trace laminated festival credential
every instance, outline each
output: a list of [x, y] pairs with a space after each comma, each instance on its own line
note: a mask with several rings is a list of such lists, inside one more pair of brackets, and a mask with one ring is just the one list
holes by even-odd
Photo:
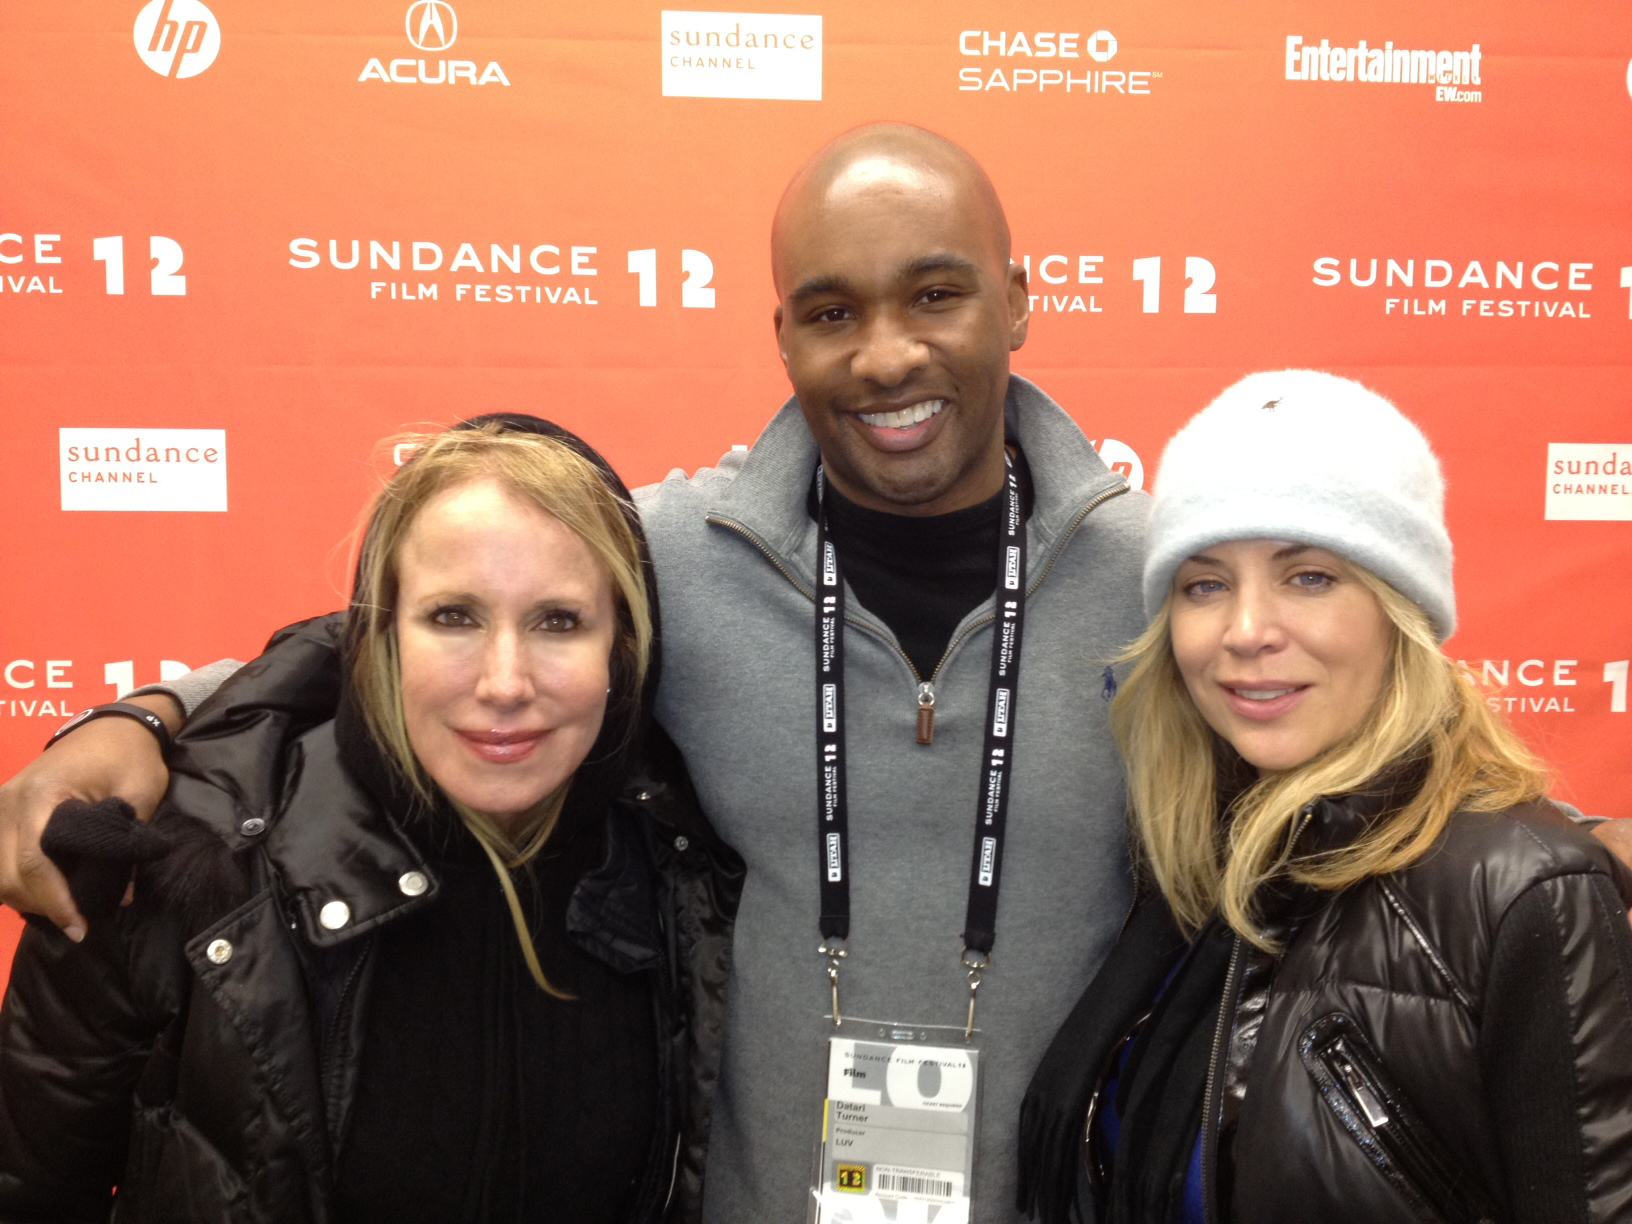
[[979, 1032], [967, 1040], [963, 1028], [896, 1024], [845, 1018], [841, 1034], [828, 1038], [828, 1070], [820, 1140], [812, 1182], [811, 1224], [971, 1224], [971, 1199], [980, 1086]]

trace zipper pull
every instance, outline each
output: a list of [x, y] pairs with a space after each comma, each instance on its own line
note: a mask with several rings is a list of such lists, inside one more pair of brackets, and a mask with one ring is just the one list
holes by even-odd
[[935, 695], [933, 683], [926, 681], [920, 683], [917, 690], [918, 705], [917, 710], [916, 743], [920, 745], [929, 745], [933, 743], [934, 727], [934, 711]]
[[1336, 1066], [1351, 1095], [1360, 1107], [1370, 1125], [1374, 1128], [1388, 1126], [1390, 1119], [1381, 1102], [1364, 1081], [1351, 1061], [1339, 1051], [1336, 1061]]

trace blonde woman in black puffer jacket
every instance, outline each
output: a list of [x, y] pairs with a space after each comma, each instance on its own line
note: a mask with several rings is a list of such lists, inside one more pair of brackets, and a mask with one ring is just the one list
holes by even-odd
[[[647, 721], [658, 668], [657, 597], [638, 519], [618, 477], [581, 439], [539, 419], [505, 413], [423, 439], [374, 502], [348, 613], [295, 625], [200, 710], [170, 752], [171, 786], [150, 830], [109, 812], [57, 810], [41, 844], [57, 858], [93, 928], [79, 945], [49, 927], [25, 933], [0, 1016], [0, 1220], [264, 1222], [540, 1221], [654, 1224], [696, 1219], [742, 862], [707, 826], [676, 748]], [[138, 856], [134, 904], [117, 906]]]
[[1157, 482], [1144, 577], [1151, 627], [1127, 652], [1132, 666], [1111, 713], [1129, 769], [1140, 895], [1115, 949], [1043, 1060], [1022, 1113], [1022, 1204], [1051, 1222], [1085, 1219], [1116, 1224], [1377, 1224], [1384, 1221], [1600, 1222], [1632, 1220], [1632, 878], [1544, 794], [1546, 774], [1438, 646], [1454, 628], [1455, 608], [1439, 466], [1419, 431], [1378, 395], [1330, 374], [1293, 371], [1253, 376], [1231, 388], [1170, 442]]

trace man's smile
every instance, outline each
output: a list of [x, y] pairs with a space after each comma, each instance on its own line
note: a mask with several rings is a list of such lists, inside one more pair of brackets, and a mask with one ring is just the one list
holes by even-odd
[[945, 399], [932, 399], [919, 402], [898, 410], [858, 414], [860, 420], [868, 426], [905, 429], [917, 424], [939, 413], [945, 405]]
[[944, 411], [950, 402], [942, 397], [912, 402], [898, 409], [888, 408], [878, 411], [852, 414], [850, 418], [857, 423], [859, 430], [874, 450], [894, 453], [908, 452], [924, 448], [941, 432], [941, 428], [950, 415]]

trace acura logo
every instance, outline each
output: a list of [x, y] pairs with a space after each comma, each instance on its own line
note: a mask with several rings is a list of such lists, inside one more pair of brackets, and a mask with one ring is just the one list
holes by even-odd
[[442, 0], [416, 0], [407, 11], [406, 28], [408, 39], [416, 49], [431, 53], [447, 51], [457, 39], [457, 18], [451, 5]]

